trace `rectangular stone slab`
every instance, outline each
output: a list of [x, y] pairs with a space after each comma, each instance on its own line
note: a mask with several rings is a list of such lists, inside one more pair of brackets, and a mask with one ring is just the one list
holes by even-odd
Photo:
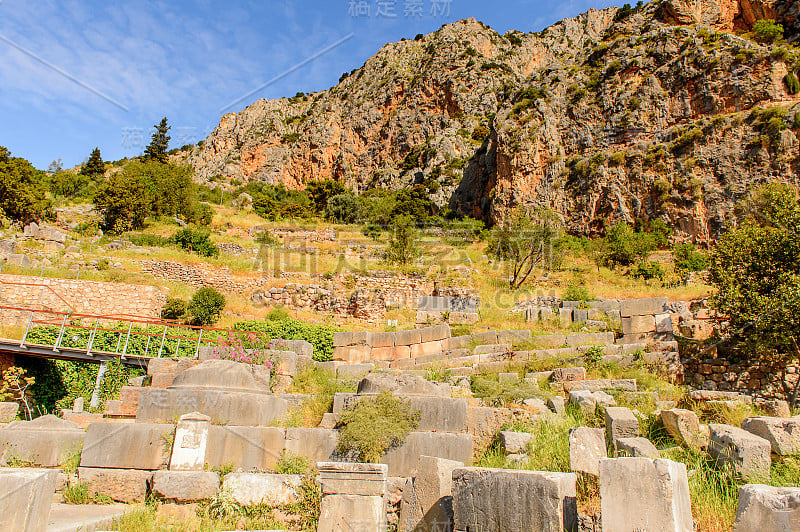
[[43, 532], [47, 529], [48, 519], [55, 490], [57, 473], [55, 470], [30, 469], [31, 468], [15, 469], [0, 469], [0, 530], [6, 531], [29, 532]]
[[429, 432], [411, 432], [407, 437], [405, 441], [401, 446], [391, 450], [382, 457], [381, 463], [387, 464], [389, 468], [388, 472], [389, 476], [405, 477], [412, 476], [418, 464], [419, 456], [423, 455], [470, 463], [472, 459], [472, 452], [473, 438], [471, 434], [463, 433]]
[[453, 502], [455, 530], [459, 531], [474, 530], [482, 532], [533, 532], [546, 531], [551, 532], [572, 531], [577, 527], [576, 478], [575, 473], [560, 473], [480, 468], [460, 468], [453, 471]]
[[175, 426], [168, 424], [126, 423], [93, 423], [88, 427], [80, 464], [83, 468], [107, 468], [153, 470], [160, 469], [168, 463], [169, 457], [168, 445], [173, 438]]
[[195, 389], [151, 389], [142, 391], [136, 415], [137, 422], [146, 423], [160, 423], [171, 422], [188, 413], [199, 412], [212, 418], [212, 423], [237, 426], [270, 426], [274, 421], [286, 418], [288, 407], [287, 401], [277, 396], [266, 394], [214, 391]]
[[209, 437], [206, 452], [206, 463], [210, 469], [231, 463], [237, 468], [241, 468], [246, 471], [256, 468], [261, 469], [268, 469], [272, 467], [280, 456], [285, 447], [285, 429], [277, 427], [255, 427], [211, 426], [209, 432]]

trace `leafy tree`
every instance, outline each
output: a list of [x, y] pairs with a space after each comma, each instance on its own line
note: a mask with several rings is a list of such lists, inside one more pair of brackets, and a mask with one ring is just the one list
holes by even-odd
[[90, 178], [85, 175], [68, 171], [58, 171], [49, 178], [50, 183], [49, 187], [51, 192], [56, 195], [67, 197], [76, 197], [90, 182]]
[[143, 228], [145, 220], [150, 211], [150, 206], [147, 189], [142, 179], [136, 174], [124, 170], [111, 176], [97, 195], [95, 199], [95, 205], [102, 216], [102, 230], [119, 234], [125, 232]]
[[307, 192], [308, 191], [288, 190], [283, 184], [271, 185], [263, 183], [254, 183], [246, 187], [253, 198], [253, 208], [255, 212], [266, 219], [273, 220], [284, 218], [308, 218], [312, 216], [314, 211], [314, 205]]
[[168, 159], [168, 149], [170, 138], [168, 134], [170, 127], [165, 116], [158, 125], [154, 126], [156, 130], [152, 135], [150, 144], [146, 148], [144, 152], [144, 160], [151, 159], [163, 163], [167, 163]]
[[306, 192], [313, 203], [315, 212], [320, 213], [324, 213], [328, 204], [329, 199], [335, 196], [347, 193], [347, 189], [340, 182], [329, 179], [319, 180], [310, 181], [306, 186]]
[[787, 368], [799, 359], [798, 339], [800, 335], [800, 206], [796, 191], [783, 184], [772, 184], [758, 189], [740, 211], [743, 217], [742, 223], [722, 237], [711, 256], [709, 279], [717, 291], [712, 298], [712, 305], [725, 319], [723, 325], [726, 336], [739, 347], [744, 357], [769, 369], [764, 373], [774, 375], [793, 406], [797, 404], [799, 382], [793, 385], [789, 382]]
[[401, 215], [394, 218], [393, 225], [393, 231], [390, 238], [386, 252], [386, 257], [388, 262], [406, 265], [410, 263], [420, 254], [419, 243], [419, 236], [413, 218], [405, 215]]
[[214, 324], [218, 321], [226, 304], [226, 300], [224, 296], [214, 288], [206, 286], [201, 288], [194, 294], [189, 302], [187, 309], [192, 318], [192, 324], [202, 326]]
[[31, 418], [31, 396], [32, 392], [28, 389], [35, 384], [35, 378], [27, 376], [24, 369], [16, 366], [11, 366], [3, 372], [0, 384], [0, 400], [19, 402], [23, 408], [25, 416], [29, 421]]
[[527, 279], [536, 267], [540, 266], [549, 269], [556, 267], [560, 264], [561, 232], [555, 225], [553, 217], [550, 213], [546, 213], [537, 220], [532, 219], [523, 208], [517, 208], [511, 214], [500, 226], [495, 228], [492, 232], [489, 249], [495, 257], [508, 262], [510, 269], [509, 284], [512, 289], [519, 288]]
[[627, 224], [621, 221], [609, 229], [605, 237], [600, 243], [600, 249], [595, 259], [599, 264], [611, 267], [618, 265], [623, 266], [629, 266], [646, 259], [656, 246], [654, 236], [648, 233], [636, 232]]
[[51, 202], [45, 195], [46, 184], [45, 173], [36, 169], [24, 158], [11, 157], [10, 152], [4, 147], [0, 146], [0, 209], [10, 218], [24, 223], [44, 219], [50, 219], [53, 215]]
[[48, 167], [48, 168], [47, 172], [52, 174], [60, 171], [63, 170], [63, 163], [60, 157], [57, 159], [52, 161]]
[[180, 320], [187, 314], [187, 302], [180, 298], [168, 297], [162, 309], [161, 314], [162, 319], [169, 320]]
[[87, 162], [82, 167], [80, 173], [91, 178], [95, 178], [104, 175], [105, 171], [105, 167], [99, 148], [95, 148], [92, 152]]
[[697, 250], [695, 245], [690, 243], [681, 243], [674, 246], [672, 252], [674, 261], [675, 269], [679, 274], [686, 275], [690, 272], [704, 271], [708, 265], [708, 260], [706, 254]]
[[210, 233], [196, 230], [190, 228], [186, 228], [179, 231], [172, 236], [170, 240], [179, 247], [185, 250], [195, 252], [204, 257], [217, 257], [219, 254], [219, 249], [210, 239]]
[[416, 185], [408, 189], [403, 189], [397, 192], [395, 198], [395, 204], [393, 212], [394, 217], [399, 215], [411, 216], [416, 222], [418, 226], [422, 225], [434, 211], [434, 205], [429, 196], [427, 189], [421, 185]]
[[761, 43], [772, 43], [783, 38], [784, 30], [782, 24], [776, 24], [774, 19], [762, 19], [755, 22], [752, 27], [752, 32], [755, 38], [755, 40]]
[[330, 220], [339, 223], [344, 223], [348, 224], [353, 223], [360, 217], [360, 205], [355, 195], [351, 193], [344, 194], [339, 194], [330, 198], [325, 209], [325, 217]]

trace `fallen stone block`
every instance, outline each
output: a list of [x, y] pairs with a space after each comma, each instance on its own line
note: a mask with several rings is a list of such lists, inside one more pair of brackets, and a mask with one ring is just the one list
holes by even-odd
[[563, 383], [564, 390], [568, 392], [582, 390], [594, 392], [612, 388], [612, 384], [611, 379], [595, 379], [591, 380], [569, 381]]
[[766, 417], [761, 416], [745, 419], [742, 423], [741, 428], [770, 442], [773, 453], [784, 456], [800, 454], [800, 418], [790, 418]]
[[115, 501], [128, 504], [144, 502], [151, 484], [154, 473], [149, 471], [126, 469], [95, 468], [79, 467], [78, 474], [80, 481], [89, 483], [89, 493], [108, 497]]
[[36, 466], [45, 467], [59, 467], [71, 455], [80, 451], [86, 435], [75, 423], [63, 420], [53, 415], [45, 415], [30, 421], [13, 421], [0, 430], [0, 463], [6, 463], [13, 459], [29, 462]]
[[206, 452], [206, 459], [209, 469], [218, 468], [228, 463], [233, 463], [235, 467], [250, 470], [256, 469], [263, 470], [272, 468], [280, 456], [285, 447], [286, 439], [286, 429], [275, 427], [254, 427], [210, 426], [209, 437]]
[[771, 445], [769, 441], [740, 428], [722, 424], [709, 424], [710, 438], [708, 452], [715, 460], [718, 467], [730, 467], [735, 473], [747, 478], [769, 478], [771, 461], [770, 455]]
[[540, 415], [544, 415], [549, 413], [550, 411], [548, 407], [545, 402], [540, 399], [536, 398], [530, 398], [523, 400], [523, 404], [527, 409], [532, 410], [535, 414]]
[[794, 487], [776, 487], [753, 484], [749, 484], [740, 487], [736, 520], [734, 526], [734, 532], [795, 532], [800, 529], [800, 488]]
[[613, 397], [601, 391], [592, 392], [587, 390], [569, 391], [568, 403], [572, 404], [576, 404], [585, 415], [590, 415], [594, 414], [598, 406], [616, 406], [616, 402]]
[[450, 398], [450, 390], [447, 384], [442, 385], [435, 383], [414, 375], [396, 375], [384, 373], [367, 374], [359, 383], [357, 393], [361, 395], [364, 394], [378, 394], [383, 391], [390, 391], [396, 395], [407, 396], [416, 395], [446, 397]]
[[585, 380], [586, 376], [586, 371], [584, 367], [571, 367], [569, 368], [558, 368], [553, 370], [551, 377], [551, 381], [556, 382], [579, 381]]
[[500, 444], [503, 451], [510, 454], [519, 453], [525, 453], [529, 444], [533, 439], [532, 434], [525, 432], [501, 431], [499, 435], [500, 439]]
[[404, 443], [400, 446], [390, 450], [382, 457], [381, 462], [388, 465], [389, 476], [408, 477], [412, 476], [418, 461], [418, 457], [423, 455], [469, 463], [472, 459], [473, 435], [466, 433], [427, 432], [413, 432], [408, 434]]
[[243, 506], [251, 506], [261, 504], [272, 506], [281, 506], [291, 504], [297, 501], [298, 497], [297, 491], [302, 482], [302, 477], [298, 475], [287, 475], [256, 473], [228, 473], [222, 481], [223, 490], [229, 491], [236, 502]]
[[176, 502], [182, 504], [196, 502], [212, 498], [218, 491], [220, 484], [219, 474], [215, 472], [197, 471], [165, 471], [161, 470], [154, 473], [152, 492], [163, 500]]
[[639, 424], [638, 420], [631, 410], [625, 407], [607, 407], [604, 412], [606, 436], [609, 443], [613, 443], [617, 439], [635, 437], [639, 435]]
[[646, 438], [642, 437], [630, 437], [628, 438], [619, 438], [614, 440], [613, 444], [615, 457], [633, 457], [660, 458], [659, 450]]
[[565, 410], [565, 404], [566, 402], [564, 398], [560, 396], [552, 396], [547, 401], [547, 405], [549, 409], [553, 412], [557, 414], [563, 414]]
[[698, 416], [694, 411], [685, 409], [670, 409], [661, 411], [660, 416], [662, 423], [673, 438], [680, 444], [687, 445], [691, 447], [701, 447], [708, 443], [704, 441], [700, 431], [700, 425]]
[[558, 473], [480, 468], [461, 468], [453, 470], [453, 502], [455, 531], [503, 532], [508, 531], [531, 532], [547, 530], [552, 532], [573, 531], [577, 524], [576, 487], [576, 475], [572, 473]]
[[668, 460], [630, 457], [601, 460], [599, 478], [601, 501], [602, 529], [606, 531], [661, 531], [692, 532], [694, 528], [692, 516], [686, 465]]
[[57, 471], [53, 470], [26, 468], [2, 468], [0, 472], [0, 524], [0, 530], [18, 532], [43, 532], [48, 529], [48, 520], [56, 486]]
[[453, 526], [452, 475], [454, 470], [465, 465], [461, 462], [426, 456], [420, 456], [419, 463], [414, 477], [403, 489], [399, 523], [399, 529], [404, 532], [422, 530], [445, 532], [452, 532]]
[[691, 400], [703, 402], [706, 401], [740, 401], [750, 403], [752, 402], [752, 397], [736, 392], [730, 392], [714, 390], [692, 390], [688, 395]]
[[0, 423], [7, 423], [11, 422], [15, 420], [19, 409], [19, 404], [15, 402], [0, 402]]
[[578, 472], [590, 474], [595, 476], [599, 475], [599, 460], [607, 457], [607, 450], [604, 430], [601, 428], [578, 427], [570, 430], [569, 435], [569, 443], [570, 469], [574, 472]]
[[81, 468], [137, 469], [144, 470], [157, 470], [167, 465], [169, 458], [168, 442], [173, 438], [174, 426], [165, 424], [129, 423], [94, 423], [88, 427], [81, 457]]
[[668, 301], [666, 297], [658, 297], [654, 298], [650, 298], [627, 300], [620, 301], [620, 313], [622, 317], [626, 317], [646, 315], [654, 315], [664, 313]]

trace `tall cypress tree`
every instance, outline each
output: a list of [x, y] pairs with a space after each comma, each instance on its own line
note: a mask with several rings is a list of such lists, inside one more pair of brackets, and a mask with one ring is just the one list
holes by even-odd
[[87, 162], [83, 166], [80, 173], [83, 175], [90, 177], [96, 177], [103, 176], [105, 172], [105, 166], [99, 148], [95, 148], [92, 152]]
[[167, 153], [170, 139], [168, 132], [170, 128], [168, 125], [167, 118], [163, 117], [159, 125], [154, 126], [157, 130], [152, 134], [151, 142], [146, 148], [144, 152], [144, 158], [155, 160], [162, 163], [167, 163], [168, 159]]

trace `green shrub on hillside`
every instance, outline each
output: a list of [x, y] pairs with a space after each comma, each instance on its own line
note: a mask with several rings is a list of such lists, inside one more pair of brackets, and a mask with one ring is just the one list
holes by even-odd
[[210, 239], [210, 233], [190, 228], [185, 228], [175, 233], [169, 240], [183, 250], [195, 252], [200, 255], [206, 257], [217, 257], [219, 254], [219, 249]]
[[327, 201], [327, 205], [324, 212], [327, 219], [337, 223], [350, 224], [359, 219], [360, 215], [360, 205], [356, 196], [350, 192], [333, 196]]
[[605, 237], [601, 242], [601, 250], [596, 256], [596, 260], [602, 265], [613, 267], [617, 265], [628, 266], [645, 259], [656, 247], [652, 234], [636, 232], [626, 223], [620, 222], [608, 229]]
[[339, 417], [339, 435], [338, 448], [340, 452], [355, 451], [362, 461], [370, 463], [378, 462], [386, 451], [403, 443], [407, 435], [418, 427], [421, 413], [413, 409], [409, 402], [394, 396], [390, 391], [383, 391], [377, 397], [365, 398], [343, 411]]
[[192, 318], [192, 324], [201, 326], [210, 325], [216, 323], [219, 319], [226, 303], [225, 297], [215, 289], [211, 287], [206, 286], [199, 289], [192, 297], [187, 307], [187, 311]]
[[39, 220], [52, 218], [52, 204], [45, 194], [45, 173], [34, 168], [27, 160], [11, 156], [9, 151], [0, 145], [0, 212], [13, 220], [25, 223]]
[[681, 243], [675, 245], [672, 251], [675, 268], [679, 273], [684, 273], [702, 271], [708, 268], [708, 258], [706, 254], [697, 250], [695, 245], [690, 243]]
[[784, 30], [783, 26], [781, 24], [777, 24], [774, 19], [761, 19], [754, 23], [751, 29], [753, 35], [756, 41], [762, 43], [772, 43], [783, 38]]
[[787, 87], [788, 94], [794, 95], [800, 92], [800, 82], [797, 77], [794, 73], [790, 71], [784, 78], [784, 81]]
[[167, 300], [162, 309], [161, 314], [162, 319], [169, 320], [180, 320], [184, 318], [187, 312], [187, 302], [179, 298], [168, 297]]

